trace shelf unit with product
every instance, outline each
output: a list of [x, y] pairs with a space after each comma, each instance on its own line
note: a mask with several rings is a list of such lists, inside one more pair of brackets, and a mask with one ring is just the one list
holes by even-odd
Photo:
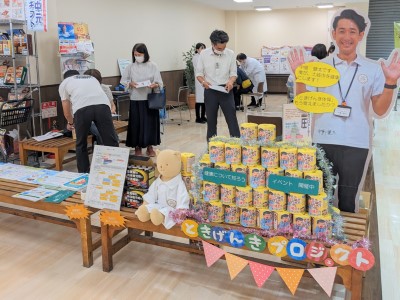
[[[16, 125], [18, 132], [18, 139], [21, 139], [21, 135], [20, 124], [32, 122], [32, 135], [36, 134], [35, 118], [39, 116], [40, 134], [43, 134], [41, 115], [41, 106], [40, 81], [38, 59], [36, 32], [32, 34], [26, 32], [26, 21], [22, 20], [8, 19], [10, 20], [0, 20], [0, 94], [1, 98], [0, 115], [8, 118], [0, 118], [0, 127]], [[27, 136], [32, 136], [27, 129]], [[33, 100], [33, 94], [35, 94], [35, 100]], [[19, 150], [14, 149], [16, 153]]]

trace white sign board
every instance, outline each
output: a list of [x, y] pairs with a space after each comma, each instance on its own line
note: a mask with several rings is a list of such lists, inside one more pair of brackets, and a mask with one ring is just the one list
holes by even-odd
[[50, 118], [52, 117], [56, 117], [57, 115], [57, 101], [49, 101], [47, 102], [43, 102], [42, 105], [42, 119]]
[[94, 150], [91, 165], [85, 200], [85, 205], [101, 209], [120, 210], [121, 203], [129, 156], [130, 148], [123, 148], [97, 145]]
[[283, 104], [283, 127], [282, 140], [290, 142], [301, 141], [305, 141], [307, 142], [311, 141], [311, 114], [300, 110], [293, 104]]
[[28, 29], [28, 30], [35, 31], [42, 31], [47, 32], [48, 25], [47, 24], [48, 20], [47, 19], [47, 0], [25, 0], [25, 8], [26, 18]]

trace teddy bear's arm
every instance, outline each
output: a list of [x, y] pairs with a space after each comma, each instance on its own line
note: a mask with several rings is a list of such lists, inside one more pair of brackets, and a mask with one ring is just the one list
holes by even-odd
[[183, 181], [179, 183], [177, 193], [177, 204], [176, 209], [187, 209], [189, 208], [190, 198], [185, 185]]
[[158, 197], [157, 192], [157, 178], [150, 186], [148, 191], [147, 193], [143, 195], [143, 200], [148, 203], [156, 203]]

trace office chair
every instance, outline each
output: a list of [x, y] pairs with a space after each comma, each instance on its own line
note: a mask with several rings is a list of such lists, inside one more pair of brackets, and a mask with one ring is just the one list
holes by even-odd
[[[189, 122], [190, 122], [191, 118], [191, 111], [188, 106], [189, 88], [190, 87], [184, 86], [179, 88], [178, 92], [177, 101], [173, 101], [167, 100], [166, 103], [166, 109], [169, 110], [168, 116], [169, 114], [170, 116], [170, 112], [174, 110], [178, 110], [179, 112], [180, 118], [177, 124], [180, 125], [183, 123], [182, 113], [182, 109], [183, 110], [187, 107], [188, 110], [190, 115], [189, 120], [185, 120]], [[171, 118], [170, 121], [173, 121], [176, 120]]]

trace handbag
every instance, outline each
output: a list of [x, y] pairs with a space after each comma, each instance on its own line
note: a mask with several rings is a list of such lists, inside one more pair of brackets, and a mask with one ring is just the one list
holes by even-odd
[[149, 109], [159, 110], [164, 108], [166, 104], [166, 96], [165, 91], [163, 88], [159, 90], [161, 91], [156, 93], [152, 91], [152, 93], [148, 94], [148, 98], [147, 96], [148, 101]]

